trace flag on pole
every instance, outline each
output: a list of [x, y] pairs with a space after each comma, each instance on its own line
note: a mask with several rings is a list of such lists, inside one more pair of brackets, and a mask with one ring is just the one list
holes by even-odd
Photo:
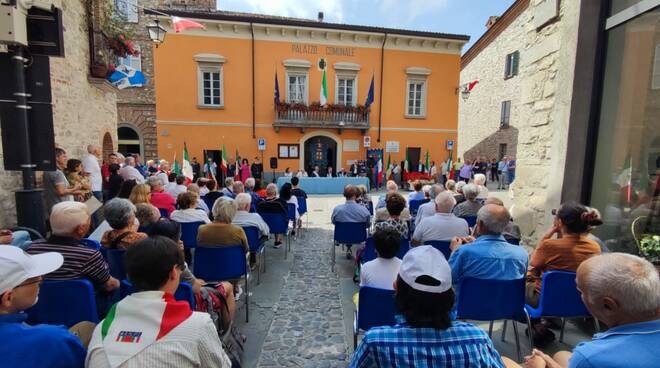
[[450, 151], [449, 157], [447, 161], [447, 165], [446, 170], [447, 168], [447, 173], [449, 174], [448, 178], [452, 178], [454, 177], [454, 173], [453, 162], [452, 157], [453, 151]]
[[241, 159], [239, 155], [238, 149], [236, 147], [235, 156], [235, 175], [234, 177], [236, 181], [241, 181]]
[[322, 82], [320, 90], [320, 105], [324, 107], [327, 103], [327, 97], [328, 95], [327, 90], [326, 75], [326, 71], [324, 68], [323, 73], [323, 75]]
[[227, 175], [228, 167], [228, 162], [226, 150], [225, 145], [223, 142], [222, 150], [221, 165], [221, 169], [224, 174]]
[[274, 105], [276, 109], [279, 104], [280, 104], [280, 95], [278, 79], [277, 72], [275, 72], [275, 78], [274, 97]]
[[391, 154], [388, 153], [388, 159], [386, 169], [386, 177], [388, 180], [390, 179], [392, 174], [391, 159]]
[[187, 29], [205, 29], [205, 26], [192, 20], [175, 16], [171, 16], [172, 22], [175, 33], [179, 33]]
[[379, 188], [382, 183], [383, 179], [383, 162], [382, 158], [379, 158], [377, 165], [377, 181]]
[[191, 183], [194, 176], [193, 170], [190, 161], [186, 143], [184, 142], [183, 158], [182, 167], [182, 175], [185, 176]]
[[176, 174], [177, 175], [181, 175], [181, 168], [176, 158], [176, 153], [175, 151], [174, 156], [172, 168], [172, 172]]
[[626, 199], [628, 203], [632, 203], [632, 157], [628, 157], [630, 158], [624, 163], [624, 167], [622, 171], [618, 177], [617, 181], [621, 189], [626, 188]]
[[409, 159], [407, 147], [406, 148], [406, 152], [404, 164], [402, 170], [402, 178], [404, 181], [408, 180], [409, 166]]
[[429, 152], [427, 148], [425, 156], [425, 171], [426, 173], [430, 173], [430, 169], [429, 164], [430, 166], [429, 157]]
[[372, 74], [372, 78], [368, 94], [367, 98], [365, 102], [365, 107], [368, 108], [369, 108], [372, 103], [373, 105], [374, 99], [374, 77]]

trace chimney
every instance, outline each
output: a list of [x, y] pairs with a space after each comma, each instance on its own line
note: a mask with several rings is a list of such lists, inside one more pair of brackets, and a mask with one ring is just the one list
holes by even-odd
[[318, 22], [323, 22], [324, 18], [324, 13], [322, 12], [318, 12]]
[[490, 16], [486, 24], [486, 28], [489, 29], [496, 23], [499, 18], [499, 16]]

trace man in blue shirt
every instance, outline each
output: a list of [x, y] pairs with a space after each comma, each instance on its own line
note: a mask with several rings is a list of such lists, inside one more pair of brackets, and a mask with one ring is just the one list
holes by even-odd
[[475, 234], [477, 239], [471, 237], [463, 238], [454, 237], [450, 246], [452, 253], [449, 259], [449, 264], [452, 270], [452, 277], [454, 289], [457, 295], [459, 294], [461, 282], [468, 277], [483, 279], [504, 280], [512, 280], [524, 278], [527, 272], [528, 260], [528, 253], [521, 247], [507, 243], [502, 234], [511, 219], [509, 213], [505, 207], [492, 204], [487, 204], [478, 211]]
[[606, 332], [594, 334], [592, 341], [580, 342], [572, 352], [560, 351], [553, 358], [535, 349], [533, 355], [527, 358], [526, 367], [577, 368], [607, 368], [622, 367], [631, 368], [656, 367], [660, 365], [660, 354], [658, 350], [660, 343], [660, 281], [657, 269], [648, 261], [639, 257], [622, 253], [607, 253], [587, 259], [580, 265], [577, 271], [576, 283], [586, 307], [593, 316], [610, 327]]
[[0, 335], [3, 341], [0, 345], [0, 355], [2, 359], [2, 366], [13, 367], [83, 367], [86, 352], [79, 339], [61, 326], [43, 325], [29, 326], [25, 324], [27, 316], [23, 311], [31, 307], [36, 303], [42, 276], [56, 270], [62, 266], [63, 258], [61, 254], [53, 252], [30, 256], [19, 248], [3, 245], [0, 249]]
[[[343, 194], [346, 199], [346, 203], [336, 206], [334, 209], [331, 218], [332, 223], [335, 224], [338, 222], [359, 223], [368, 223], [370, 220], [370, 212], [364, 207], [356, 202], [356, 198], [358, 194], [358, 190], [356, 186], [352, 185], [346, 185]], [[347, 251], [346, 256], [349, 260], [352, 256], [350, 245], [347, 245]]]
[[450, 315], [455, 296], [452, 287], [451, 269], [441, 252], [431, 246], [418, 246], [409, 250], [403, 258], [397, 279], [394, 283], [396, 308], [398, 313], [395, 326], [375, 327], [366, 332], [350, 363], [350, 368], [375, 367], [423, 367], [427, 368], [440, 367], [504, 367], [504, 363], [487, 334], [481, 329], [469, 323], [451, 320]]

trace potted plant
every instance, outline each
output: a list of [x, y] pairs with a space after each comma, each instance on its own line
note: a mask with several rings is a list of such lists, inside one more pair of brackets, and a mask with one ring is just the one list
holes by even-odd
[[660, 270], [660, 235], [656, 234], [644, 234], [641, 239], [639, 243], [640, 252], [645, 258], [651, 262]]

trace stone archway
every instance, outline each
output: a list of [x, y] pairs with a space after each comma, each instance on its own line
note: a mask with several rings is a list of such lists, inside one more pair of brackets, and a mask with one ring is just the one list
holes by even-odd
[[113, 141], [112, 136], [109, 132], [106, 132], [103, 137], [102, 146], [102, 154], [103, 160], [107, 158], [109, 154], [114, 152], [114, 145]]
[[136, 128], [130, 125], [126, 124], [120, 124], [118, 127], [118, 151], [124, 155], [129, 154], [138, 154], [143, 157], [143, 145], [142, 138]]
[[[339, 137], [331, 133], [324, 131], [313, 131], [300, 138], [300, 153], [299, 168], [306, 170], [308, 165], [311, 164], [313, 160], [311, 154], [316, 152], [320, 142], [322, 151], [321, 155], [326, 157], [320, 159], [326, 161], [325, 165], [333, 166], [336, 173], [337, 167], [341, 167], [342, 151], [342, 142]], [[312, 149], [311, 144], [318, 146]], [[326, 172], [323, 168], [322, 172]]]

